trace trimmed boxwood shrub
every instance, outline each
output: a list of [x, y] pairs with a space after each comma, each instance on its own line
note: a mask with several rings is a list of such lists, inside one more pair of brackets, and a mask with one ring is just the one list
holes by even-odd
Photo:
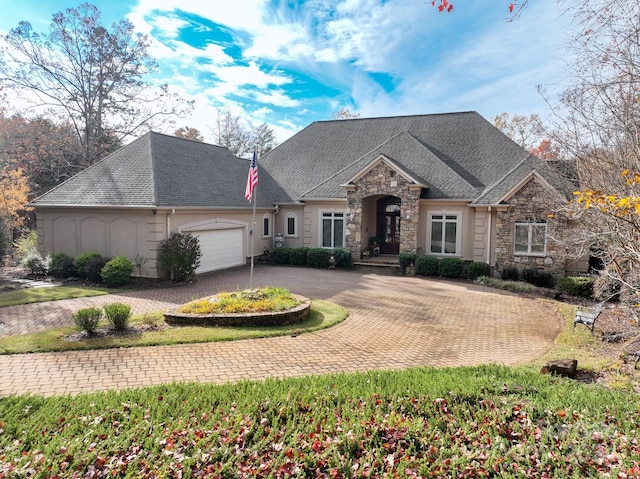
[[501, 279], [505, 281], [520, 281], [520, 273], [518, 269], [514, 267], [506, 267], [508, 268], [504, 268], [501, 272]]
[[76, 273], [74, 266], [74, 260], [68, 255], [64, 253], [56, 253], [51, 256], [50, 270], [50, 274], [54, 276], [54, 277], [65, 278], [72, 276]]
[[537, 270], [538, 269], [530, 268], [532, 269], [527, 269], [522, 272], [522, 278], [524, 281], [539, 287], [552, 288], [555, 286], [555, 280], [552, 274], [550, 273]]
[[273, 253], [274, 262], [279, 265], [287, 265], [291, 264], [290, 258], [291, 254], [291, 248], [285, 247], [281, 247], [275, 249]]
[[84, 308], [77, 311], [73, 314], [73, 318], [75, 323], [77, 327], [87, 332], [87, 334], [92, 335], [97, 328], [99, 322], [103, 316], [103, 310], [92, 306], [91, 308]]
[[350, 250], [344, 249], [335, 249], [332, 253], [336, 262], [336, 267], [341, 268], [348, 268], [352, 266], [352, 255]]
[[478, 278], [482, 276], [490, 276], [490, 268], [489, 264], [482, 262], [471, 262], [468, 266], [468, 272], [467, 274], [468, 278], [473, 280]]
[[299, 248], [292, 248], [290, 256], [290, 264], [297, 266], [307, 266], [307, 259], [308, 253], [310, 248], [306, 247], [301, 247]]
[[440, 273], [440, 267], [439, 269], [440, 262], [439, 258], [431, 256], [418, 256], [415, 261], [415, 272], [420, 275], [427, 276], [438, 276]]
[[307, 255], [307, 266], [317, 268], [328, 268], [329, 264], [329, 258], [331, 255], [331, 251], [323, 248], [310, 248]]
[[441, 277], [450, 278], [461, 278], [463, 270], [464, 263], [462, 259], [456, 258], [447, 257], [441, 259], [439, 265], [439, 269]]
[[127, 328], [128, 322], [132, 315], [130, 306], [123, 303], [115, 302], [117, 303], [111, 303], [104, 306], [105, 317], [115, 331], [125, 331]]
[[593, 294], [593, 286], [595, 281], [594, 277], [586, 276], [580, 277], [568, 277], [560, 278], [555, 288], [560, 291], [574, 296], [578, 296], [586, 298], [591, 298]]
[[133, 263], [125, 256], [121, 255], [107, 262], [101, 271], [101, 279], [107, 286], [114, 287], [122, 286], [128, 282], [134, 269]]
[[84, 278], [88, 278], [87, 265], [91, 261], [101, 258], [100, 254], [96, 252], [85, 252], [76, 256], [73, 261], [73, 265], [78, 275]]
[[399, 265], [402, 271], [404, 272], [409, 265], [415, 264], [415, 261], [417, 257], [418, 256], [414, 253], [403, 252], [398, 255], [398, 259]]

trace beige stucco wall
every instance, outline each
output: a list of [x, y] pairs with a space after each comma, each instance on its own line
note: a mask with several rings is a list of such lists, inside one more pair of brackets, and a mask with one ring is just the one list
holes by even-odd
[[303, 241], [303, 247], [320, 247], [320, 215], [324, 212], [334, 211], [335, 212], [344, 212], [346, 215], [346, 200], [336, 201], [325, 201], [321, 200], [315, 201], [306, 201], [304, 208]]
[[[279, 208], [278, 212], [274, 216], [274, 234], [279, 233], [283, 235], [284, 241], [283, 246], [288, 247], [296, 248], [304, 246], [304, 208], [303, 204], [298, 206], [284, 206]], [[295, 234], [291, 235], [287, 234], [287, 217], [292, 214], [296, 222], [296, 229]]]
[[[142, 269], [142, 276], [154, 278], [160, 276], [156, 266], [160, 242], [172, 232], [218, 229], [228, 227], [244, 227], [244, 250], [249, 257], [251, 248], [248, 232], [252, 223], [252, 213], [251, 209], [241, 210], [168, 210], [158, 209], [155, 213], [150, 209], [103, 209], [49, 208], [38, 207], [36, 212], [40, 251], [44, 254], [63, 252], [73, 257], [82, 252], [95, 251], [106, 257], [124, 255], [133, 260], [136, 255], [148, 258]], [[274, 234], [274, 209], [258, 209], [256, 213], [256, 233], [253, 237], [253, 250], [255, 256], [261, 255], [265, 249], [272, 250]], [[263, 219], [265, 215], [270, 219], [271, 229], [268, 236], [262, 236]]]
[[456, 213], [460, 215], [459, 225], [460, 227], [460, 254], [455, 256], [467, 261], [474, 261], [474, 249], [477, 240], [475, 223], [476, 221], [476, 211], [472, 208], [468, 206], [468, 201], [420, 200], [420, 215], [418, 240], [419, 248], [418, 254], [440, 256], [430, 253], [429, 236], [429, 218], [431, 214], [451, 214]]

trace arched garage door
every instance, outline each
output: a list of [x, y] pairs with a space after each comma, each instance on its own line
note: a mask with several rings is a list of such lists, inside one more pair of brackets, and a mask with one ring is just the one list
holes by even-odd
[[201, 253], [200, 267], [195, 272], [199, 274], [246, 264], [246, 260], [243, 250], [243, 228], [234, 228], [232, 229], [198, 231], [190, 231], [192, 235], [199, 238]]

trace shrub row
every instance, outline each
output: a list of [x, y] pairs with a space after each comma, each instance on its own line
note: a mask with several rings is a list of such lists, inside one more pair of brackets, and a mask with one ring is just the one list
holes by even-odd
[[128, 322], [131, 317], [131, 307], [125, 304], [116, 302], [105, 305], [104, 310], [94, 307], [80, 309], [73, 314], [74, 321], [77, 327], [87, 332], [91, 336], [97, 328], [100, 320], [105, 316], [113, 330], [121, 332], [127, 329]]
[[329, 260], [332, 255], [336, 261], [335, 266], [338, 268], [347, 268], [352, 266], [352, 260], [351, 251], [344, 249], [337, 249], [331, 250], [323, 248], [309, 248], [305, 247], [299, 248], [280, 247], [274, 250], [273, 257], [275, 263], [281, 265], [286, 265], [305, 266], [325, 269], [329, 267]]
[[480, 276], [488, 276], [490, 273], [490, 268], [488, 264], [480, 262], [465, 262], [459, 258], [440, 258], [432, 256], [419, 256], [413, 253], [401, 253], [398, 257], [398, 261], [402, 271], [406, 271], [408, 267], [413, 265], [415, 274], [426, 276], [437, 276], [455, 279], [462, 278], [475, 279]]
[[47, 271], [42, 272], [44, 274], [48, 273], [55, 277], [62, 278], [67, 278], [73, 276], [77, 276], [90, 281], [98, 283], [102, 282], [111, 287], [117, 287], [126, 284], [134, 270], [133, 264], [126, 256], [119, 256], [112, 259], [103, 257], [98, 252], [86, 252], [80, 254], [73, 258], [63, 253], [57, 253], [49, 257]]

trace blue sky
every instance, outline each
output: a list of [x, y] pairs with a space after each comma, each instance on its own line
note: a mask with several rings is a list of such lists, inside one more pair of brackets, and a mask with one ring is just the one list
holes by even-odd
[[[161, 67], [153, 81], [164, 82], [185, 97], [196, 101], [192, 118], [180, 120], [177, 126], [195, 126], [210, 141], [217, 109], [228, 108], [254, 125], [267, 122], [282, 141], [313, 121], [330, 119], [332, 113], [344, 106], [366, 117], [419, 114], [474, 110], [489, 119], [500, 113], [547, 115], [547, 105], [536, 89], [539, 84], [553, 92], [566, 76], [562, 57], [569, 25], [556, 2], [533, 0], [518, 22], [506, 22], [508, 1], [458, 0], [452, 13], [440, 13], [424, 0], [94, 0], [106, 25], [126, 17], [134, 23], [136, 30], [152, 37], [151, 52]], [[5, 33], [22, 19], [31, 22], [36, 32], [46, 31], [53, 13], [79, 5], [79, 0], [1, 0], [0, 33]]]

